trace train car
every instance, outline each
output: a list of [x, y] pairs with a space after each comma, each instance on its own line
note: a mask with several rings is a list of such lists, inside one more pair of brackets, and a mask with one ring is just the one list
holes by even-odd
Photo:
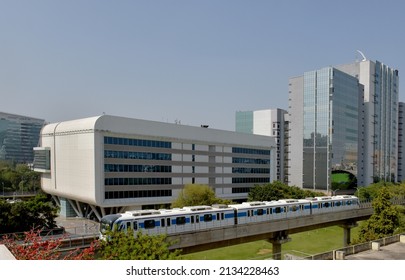
[[359, 201], [357, 197], [349, 195], [344, 195], [342, 196], [329, 196], [309, 198], [307, 199], [311, 201], [312, 214], [329, 213], [327, 212], [341, 211], [359, 208]]
[[277, 205], [275, 209], [274, 208], [275, 212], [281, 212], [279, 211], [278, 211], [277, 207], [282, 207], [282, 213], [285, 213], [284, 217], [288, 218], [292, 218], [302, 216], [306, 216], [311, 214], [311, 203], [309, 200], [303, 199], [285, 199], [277, 201]]
[[269, 220], [269, 210], [265, 202], [244, 202], [241, 204], [233, 204], [229, 205], [229, 207], [234, 209], [236, 219], [235, 220], [235, 224], [244, 224], [249, 223], [260, 222]]
[[302, 216], [313, 215], [335, 211], [344, 211], [359, 208], [359, 201], [357, 197], [349, 195], [344, 195], [340, 196], [332, 196], [318, 197], [303, 199], [286, 199], [275, 201], [268, 201], [246, 202], [239, 204], [204, 206], [193, 206], [171, 209], [149, 210], [142, 210], [128, 211], [124, 213], [107, 215], [102, 218], [100, 224], [100, 237], [103, 239], [108, 230], [115, 230], [124, 231], [131, 230], [136, 234], [139, 230], [146, 234], [165, 234], [169, 235], [186, 232], [192, 232], [216, 228], [232, 226], [238, 224], [245, 224], [269, 221], [281, 219], [294, 218]]
[[142, 210], [128, 211], [124, 213], [107, 215], [102, 218], [100, 224], [100, 234], [103, 235], [109, 230], [113, 230], [115, 228], [120, 231], [127, 230], [133, 230], [135, 235], [139, 230], [146, 234], [156, 235], [157, 234], [173, 234], [185, 232], [196, 231], [227, 226], [234, 225], [234, 210], [226, 205], [216, 205], [212, 206], [196, 206], [171, 209], [149, 210]]

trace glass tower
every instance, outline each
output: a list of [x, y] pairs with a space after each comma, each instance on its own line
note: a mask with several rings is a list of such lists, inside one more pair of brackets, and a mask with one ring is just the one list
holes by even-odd
[[32, 163], [34, 155], [32, 148], [38, 146], [40, 132], [45, 122], [44, 120], [23, 116], [0, 112], [0, 160], [12, 161], [18, 163]]
[[361, 86], [356, 78], [331, 67], [304, 73], [303, 82], [303, 188], [331, 190], [331, 174], [332, 170], [344, 170], [353, 172], [357, 172], [357, 157], [359, 122], [358, 124], [361, 101]]

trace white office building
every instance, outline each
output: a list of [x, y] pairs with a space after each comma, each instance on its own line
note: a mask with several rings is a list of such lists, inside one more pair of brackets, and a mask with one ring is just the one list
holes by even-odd
[[51, 194], [61, 207], [61, 214], [67, 216], [93, 216], [99, 218], [106, 214], [120, 212], [131, 209], [140, 209], [166, 207], [177, 197], [185, 184], [207, 184], [214, 189], [217, 197], [237, 201], [246, 199], [249, 189], [256, 184], [271, 182], [275, 177], [276, 145], [273, 137], [246, 134], [206, 128], [104, 115], [95, 117], [50, 124], [43, 127], [40, 138], [40, 147], [35, 148], [35, 170], [40, 171], [42, 189], [47, 193]]

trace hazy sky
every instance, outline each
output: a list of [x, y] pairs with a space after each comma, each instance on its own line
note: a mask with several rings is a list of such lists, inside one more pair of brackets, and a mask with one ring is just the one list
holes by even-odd
[[[391, 67], [399, 70], [399, 75], [405, 72], [405, 1], [355, 1], [351, 0], [327, 1], [270, 1], [207, 0], [203, 1], [149, 0], [114, 1], [88, 0], [78, 1], [38, 0], [34, 1], [0, 0], [0, 111], [42, 118], [50, 123], [105, 114], [168, 122], [179, 121], [183, 124], [192, 125], [208, 124], [213, 128], [234, 130], [235, 112], [239, 110], [256, 110], [274, 108], [288, 109], [288, 78], [319, 68], [352, 62], [362, 58], [355, 50], [361, 50], [369, 60], [378, 60]], [[405, 94], [400, 92], [400, 101], [405, 101]]]

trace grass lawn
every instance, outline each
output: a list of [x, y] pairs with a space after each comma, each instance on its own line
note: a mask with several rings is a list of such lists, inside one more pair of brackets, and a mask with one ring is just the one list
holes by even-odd
[[349, 174], [345, 173], [333, 173], [332, 176], [332, 182], [338, 182], [336, 183], [344, 182], [348, 182], [349, 180]]
[[[282, 245], [282, 254], [291, 252], [292, 254], [303, 256], [326, 252], [343, 247], [343, 229], [337, 226], [330, 227], [291, 235], [291, 241]], [[215, 249], [184, 255], [183, 258], [189, 260], [240, 260], [257, 259], [257, 260], [269, 258], [272, 252], [272, 247], [271, 243], [264, 240]], [[351, 230], [352, 241], [357, 236], [359, 226]]]

